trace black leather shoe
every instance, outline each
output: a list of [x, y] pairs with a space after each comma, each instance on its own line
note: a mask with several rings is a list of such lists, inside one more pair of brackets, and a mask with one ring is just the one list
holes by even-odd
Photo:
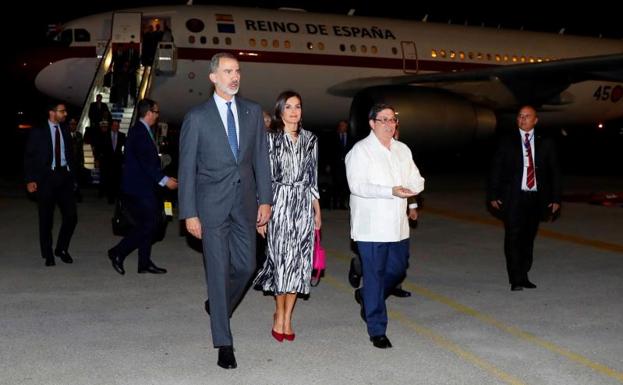
[[388, 338], [384, 335], [379, 335], [381, 336], [374, 336], [370, 337], [370, 341], [372, 342], [374, 346], [381, 349], [390, 348], [392, 347], [392, 345]]
[[58, 250], [60, 251], [55, 251], [55, 255], [60, 258], [63, 262], [69, 264], [73, 263], [73, 260], [69, 253], [65, 250]]
[[357, 266], [356, 266], [358, 261], [356, 261], [357, 257], [353, 257], [355, 258], [351, 258], [349, 271], [348, 274], [348, 280], [350, 284], [353, 288], [358, 288], [360, 284], [361, 279], [361, 275], [357, 270]]
[[158, 274], [163, 274], [167, 273], [167, 270], [163, 268], [157, 267], [155, 264], [151, 263], [151, 264], [145, 267], [139, 267], [138, 269], [138, 273], [141, 274], [145, 273]]
[[396, 287], [391, 290], [390, 295], [392, 295], [400, 298], [404, 298], [411, 297], [411, 292], [404, 290], [400, 287]]
[[45, 266], [55, 266], [55, 262], [54, 257], [47, 257], [49, 258], [45, 258]]
[[367, 323], [363, 301], [361, 294], [361, 289], [356, 289], [355, 292], [354, 296], [356, 301], [360, 306], [360, 317], [361, 317], [363, 321]]
[[207, 299], [204, 304], [204, 308], [207, 314], [210, 315], [210, 310], [209, 299]]
[[519, 291], [523, 290], [523, 286], [521, 285], [516, 284], [512, 284], [511, 287], [511, 291]]
[[537, 287], [534, 283], [533, 283], [528, 280], [526, 280], [520, 285], [523, 286], [524, 288], [533, 289]]
[[124, 275], [125, 271], [123, 265], [123, 261], [120, 256], [113, 254], [112, 249], [108, 251], [109, 260], [110, 259], [111, 260], [114, 270], [118, 272], [119, 274]]
[[232, 369], [237, 367], [237, 364], [234, 353], [233, 346], [223, 346], [219, 347], [219, 351], [217, 364], [221, 367], [227, 369]]

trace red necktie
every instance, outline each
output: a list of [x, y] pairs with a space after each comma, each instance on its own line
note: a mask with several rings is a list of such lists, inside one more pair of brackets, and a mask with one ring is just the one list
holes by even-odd
[[55, 156], [55, 167], [60, 169], [61, 165], [61, 135], [60, 130], [58, 125], [55, 125], [56, 130], [55, 133], [55, 144], [54, 148]]
[[535, 185], [535, 170], [533, 158], [531, 149], [530, 138], [530, 134], [526, 133], [525, 136], [525, 140], [524, 145], [526, 149], [528, 160], [528, 167], [527, 171], [526, 184], [528, 188], [532, 189]]

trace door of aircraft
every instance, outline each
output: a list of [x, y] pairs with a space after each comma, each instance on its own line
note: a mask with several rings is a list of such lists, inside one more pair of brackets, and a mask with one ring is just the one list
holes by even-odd
[[115, 12], [113, 17], [112, 34], [112, 43], [141, 43], [141, 26], [142, 14], [139, 12]]
[[417, 51], [416, 47], [415, 42], [411, 41], [401, 41], [402, 60], [403, 68], [403, 72], [409, 74], [414, 74], [418, 72], [418, 62]]

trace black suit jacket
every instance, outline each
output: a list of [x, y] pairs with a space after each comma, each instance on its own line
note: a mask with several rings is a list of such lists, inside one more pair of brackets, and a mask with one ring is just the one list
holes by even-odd
[[123, 160], [123, 148], [126, 142], [126, 135], [121, 132], [117, 132], [117, 144], [114, 152], [112, 146], [112, 141], [111, 132], [107, 132], [104, 137], [102, 147], [102, 155], [105, 162], [112, 165], [121, 165]]
[[[524, 167], [523, 158], [524, 154], [521, 134], [516, 130], [513, 134], [507, 135], [501, 138], [494, 156], [490, 175], [487, 193], [487, 201], [502, 200], [502, 210], [509, 207], [517, 202], [521, 193], [521, 187]], [[549, 211], [547, 205], [551, 203], [560, 203], [562, 191], [561, 180], [561, 173], [554, 141], [549, 138], [542, 137], [535, 130], [534, 147], [534, 153], [535, 172], [539, 201], [544, 220], [548, 215]]]
[[155, 143], [151, 138], [144, 124], [139, 120], [129, 131], [125, 145], [121, 188], [122, 192], [129, 195], [141, 197], [153, 197], [159, 190], [159, 183], [165, 175], [161, 170], [161, 164], [157, 148]]
[[[24, 173], [26, 183], [33, 182], [40, 183], [48, 178], [46, 178], [52, 170], [52, 164], [54, 155], [51, 135], [49, 125], [47, 121], [42, 125], [32, 129], [26, 146], [24, 162]], [[75, 168], [74, 163], [71, 137], [66, 126], [59, 124], [65, 148], [65, 158], [69, 167], [70, 175], [74, 176]]]

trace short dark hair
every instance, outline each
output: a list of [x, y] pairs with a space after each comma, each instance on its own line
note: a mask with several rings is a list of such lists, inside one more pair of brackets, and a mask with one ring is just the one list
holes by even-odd
[[140, 100], [137, 105], [138, 115], [140, 118], [144, 118], [149, 111], [152, 110], [157, 103], [155, 101], [151, 99], [146, 98]]
[[58, 106], [61, 105], [65, 106], [67, 105], [64, 101], [58, 100], [49, 100], [46, 105], [47, 107], [47, 111], [56, 111]]
[[[283, 121], [281, 117], [285, 108], [286, 102], [289, 98], [296, 97], [299, 99], [302, 110], [303, 102], [301, 96], [296, 92], [292, 90], [288, 90], [281, 93], [276, 100], [270, 130], [272, 132], [284, 132], [284, 125]], [[302, 127], [302, 114], [301, 116], [301, 120], [299, 120], [297, 129], [297, 133], [299, 133]]]
[[378, 113], [382, 111], [382, 110], [389, 109], [393, 111], [395, 114], [395, 110], [394, 107], [388, 104], [382, 103], [375, 103], [371, 108], [369, 112], [368, 117], [369, 120], [373, 120], [377, 118]]

